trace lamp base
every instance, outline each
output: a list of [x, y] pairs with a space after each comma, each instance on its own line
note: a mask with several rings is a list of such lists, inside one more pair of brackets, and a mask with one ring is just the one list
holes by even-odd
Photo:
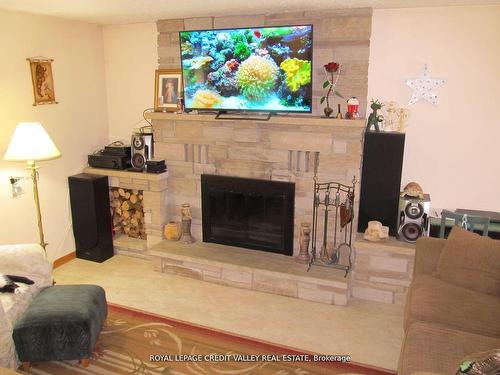
[[30, 171], [33, 184], [33, 193], [36, 211], [37, 220], [39, 236], [39, 243], [44, 250], [46, 256], [47, 256], [46, 247], [48, 244], [45, 242], [44, 237], [42, 219], [39, 198], [38, 187], [37, 183], [38, 179], [38, 170], [40, 167], [36, 165], [35, 161], [28, 161], [28, 167], [27, 167]]

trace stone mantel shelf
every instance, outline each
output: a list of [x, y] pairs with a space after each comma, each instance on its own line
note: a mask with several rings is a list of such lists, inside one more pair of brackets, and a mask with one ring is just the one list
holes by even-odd
[[[346, 120], [347, 119], [324, 118], [316, 116], [303, 116], [281, 115], [277, 115], [271, 117], [268, 121], [260, 120], [242, 120], [242, 123], [253, 123], [279, 125], [313, 125], [325, 127], [337, 127], [360, 128], [365, 127], [366, 119]], [[222, 123], [227, 122], [234, 122], [240, 120], [229, 120], [215, 119], [215, 115], [213, 113], [201, 114], [180, 114], [164, 112], [149, 112], [145, 114], [145, 118], [151, 120], [169, 120], [207, 122], [218, 122]]]
[[88, 174], [101, 175], [110, 177], [127, 178], [138, 179], [152, 181], [160, 181], [168, 178], [168, 172], [158, 173], [137, 172], [122, 170], [108, 169], [94, 168], [90, 167], [86, 167], [83, 171]]

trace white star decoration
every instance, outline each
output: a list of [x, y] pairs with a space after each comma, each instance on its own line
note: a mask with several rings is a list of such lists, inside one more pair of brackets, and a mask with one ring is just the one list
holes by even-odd
[[413, 89], [413, 93], [408, 105], [414, 104], [421, 99], [424, 99], [431, 103], [435, 105], [437, 104], [437, 94], [433, 91], [443, 85], [445, 81], [442, 79], [435, 79], [431, 78], [426, 64], [423, 71], [422, 75], [418, 78], [413, 80], [405, 80], [406, 85]]

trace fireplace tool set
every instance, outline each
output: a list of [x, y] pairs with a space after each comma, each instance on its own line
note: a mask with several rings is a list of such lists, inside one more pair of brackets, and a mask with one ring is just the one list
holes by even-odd
[[352, 265], [351, 260], [352, 246], [351, 248], [354, 212], [354, 193], [356, 181], [354, 176], [351, 185], [346, 185], [336, 182], [332, 182], [318, 183], [316, 173], [314, 179], [313, 218], [311, 233], [311, 252], [307, 272], [312, 265], [326, 266], [345, 270], [346, 277]]

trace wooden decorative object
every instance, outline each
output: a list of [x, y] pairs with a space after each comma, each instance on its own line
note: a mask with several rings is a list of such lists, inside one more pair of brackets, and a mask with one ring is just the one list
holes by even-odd
[[178, 109], [178, 99], [182, 97], [182, 73], [180, 69], [160, 69], [155, 71], [155, 82], [154, 105], [155, 111], [170, 112], [176, 112]]
[[309, 223], [302, 223], [301, 225], [299, 239], [300, 250], [299, 254], [295, 259], [296, 262], [304, 264], [308, 264], [310, 260], [310, 256], [308, 251], [309, 247], [311, 227]]
[[54, 83], [51, 64], [53, 60], [42, 57], [27, 58], [30, 63], [30, 67], [33, 87], [34, 101], [33, 106], [44, 104], [56, 104], [58, 103], [55, 98]]
[[191, 231], [192, 217], [190, 209], [190, 203], [186, 203], [181, 205], [181, 232], [182, 232], [180, 241], [186, 244], [190, 244], [196, 241], [195, 240], [192, 236]]
[[120, 233], [124, 233], [133, 238], [147, 239], [144, 222], [143, 197], [142, 191], [112, 187], [110, 190], [110, 201], [113, 230], [115, 234]]

